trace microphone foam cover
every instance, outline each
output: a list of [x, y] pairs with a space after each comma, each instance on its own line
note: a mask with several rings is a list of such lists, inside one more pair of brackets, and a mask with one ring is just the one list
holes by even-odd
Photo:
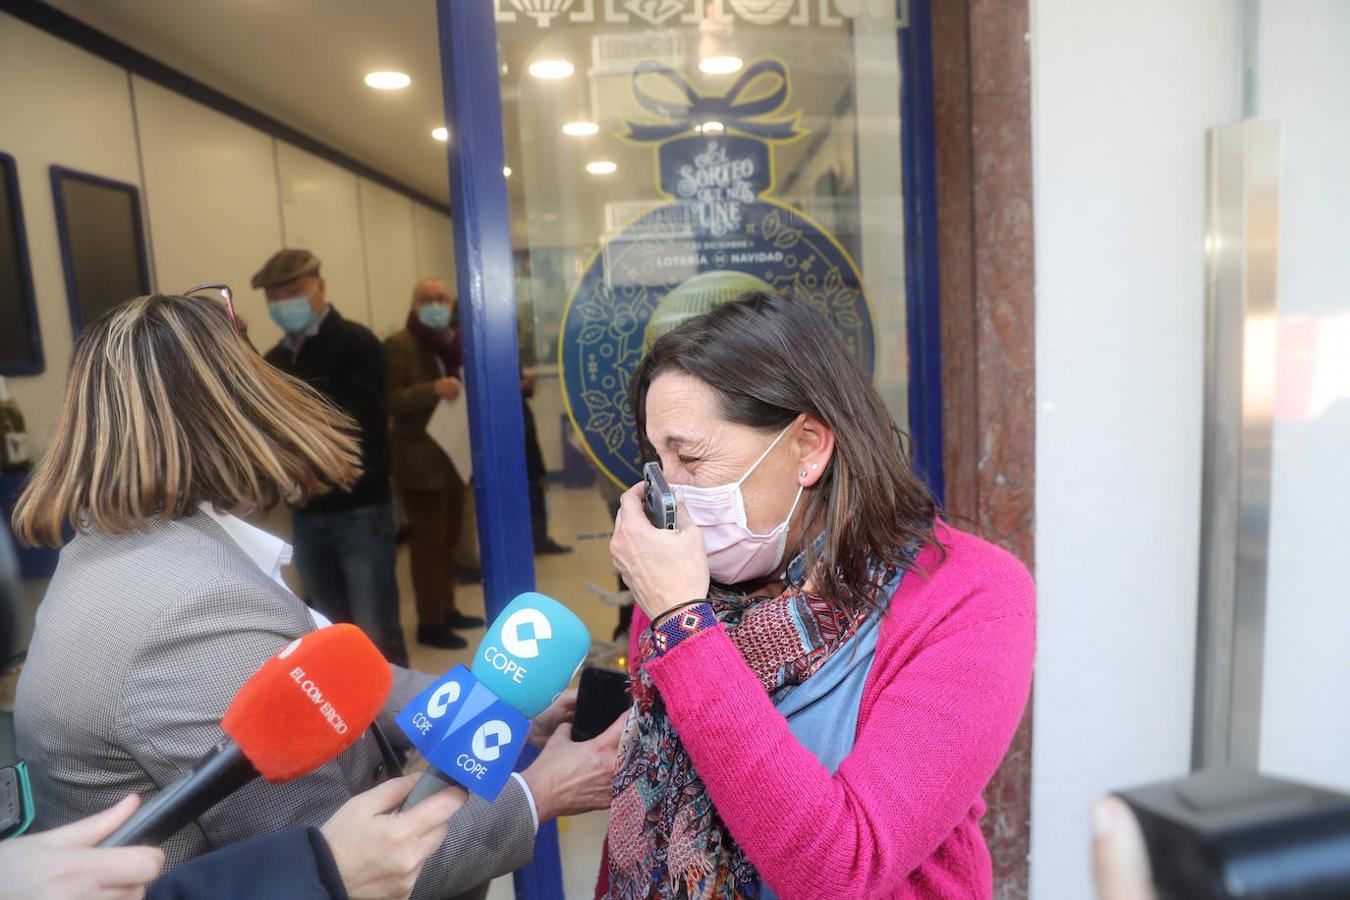
[[353, 624], [337, 624], [308, 633], [266, 662], [239, 690], [220, 724], [267, 782], [282, 782], [308, 774], [338, 756], [360, 737], [379, 713], [393, 683], [390, 666], [372, 642]]
[[591, 637], [584, 623], [569, 609], [554, 599], [536, 592], [526, 592], [515, 597], [490, 626], [472, 663], [472, 672], [484, 686], [526, 718], [531, 718], [541, 712], [564, 690], [580, 668], [591, 648]]

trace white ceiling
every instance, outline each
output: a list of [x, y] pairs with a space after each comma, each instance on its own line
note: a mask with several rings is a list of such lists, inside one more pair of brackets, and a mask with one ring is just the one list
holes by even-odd
[[[446, 145], [431, 138], [430, 131], [443, 122], [435, 0], [50, 0], [52, 5], [123, 42], [435, 198], [448, 201]], [[684, 71], [700, 93], [724, 93], [734, 76], [706, 76], [696, 69], [707, 29], [696, 25], [670, 30], [592, 25], [542, 30], [526, 22], [499, 26], [499, 44], [506, 69], [501, 82], [513, 229], [516, 244], [592, 246], [605, 228], [605, 207], [655, 201], [654, 148], [621, 141], [626, 118], [647, 116], [633, 101], [630, 70], [606, 71], [599, 43], [619, 39], [636, 58], [675, 42], [683, 47]], [[801, 124], [814, 135], [827, 131], [839, 101], [856, 76], [849, 29], [745, 28], [722, 39], [747, 60], [770, 54], [787, 62], [794, 76], [789, 110], [802, 112]], [[562, 82], [543, 82], [525, 74], [530, 60], [562, 54], [576, 63], [577, 75]], [[775, 157], [780, 187], [787, 186], [814, 143], [810, 139], [777, 147]], [[409, 73], [413, 83], [401, 91], [373, 91], [363, 83], [364, 73], [385, 68]], [[561, 136], [561, 123], [581, 116], [599, 121], [601, 133], [585, 140]], [[607, 178], [587, 175], [584, 163], [599, 157], [617, 162], [620, 172]], [[852, 170], [852, 135], [840, 135], [847, 140], [831, 153], [845, 169]], [[898, 130], [898, 121], [876, 121], [875, 127]], [[899, 77], [893, 67], [881, 77]]]
[[[431, 139], [431, 129], [444, 123], [434, 0], [118, 0], [49, 0], [51, 5], [129, 45], [429, 195], [449, 202], [445, 145]], [[362, 82], [365, 72], [390, 69], [406, 72], [413, 78], [409, 88], [395, 91], [373, 91]]]

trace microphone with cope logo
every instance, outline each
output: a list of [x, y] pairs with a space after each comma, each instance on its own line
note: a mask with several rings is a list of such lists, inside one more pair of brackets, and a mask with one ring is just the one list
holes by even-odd
[[578, 617], [555, 599], [529, 591], [516, 596], [491, 625], [469, 669], [458, 665], [412, 700], [397, 716], [396, 722], [431, 765], [404, 803], [404, 810], [454, 781], [490, 801], [495, 800], [510, 776], [525, 744], [530, 718], [542, 712], [564, 690], [584, 662], [592, 644], [589, 633]]
[[332, 760], [357, 741], [379, 713], [393, 683], [390, 666], [372, 642], [355, 625], [339, 624], [313, 631], [297, 639], [265, 663], [238, 691], [220, 723], [226, 739], [213, 748], [195, 765], [157, 793], [99, 846], [110, 847], [161, 843], [223, 799], [260, 775], [268, 782], [281, 783], [306, 775]]

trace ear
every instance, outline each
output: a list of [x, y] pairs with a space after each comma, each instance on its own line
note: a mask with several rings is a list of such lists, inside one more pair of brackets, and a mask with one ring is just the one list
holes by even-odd
[[814, 486], [824, 474], [833, 455], [835, 447], [835, 435], [833, 429], [818, 419], [808, 414], [804, 413], [799, 416], [800, 430], [794, 442], [794, 450], [797, 455], [799, 484], [808, 488]]

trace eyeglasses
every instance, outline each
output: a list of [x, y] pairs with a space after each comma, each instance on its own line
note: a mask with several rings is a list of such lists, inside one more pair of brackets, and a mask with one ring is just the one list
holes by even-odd
[[232, 301], [232, 289], [225, 283], [201, 285], [184, 292], [184, 296], [206, 298], [223, 305], [227, 311], [231, 325], [235, 333], [239, 334], [239, 327]]

